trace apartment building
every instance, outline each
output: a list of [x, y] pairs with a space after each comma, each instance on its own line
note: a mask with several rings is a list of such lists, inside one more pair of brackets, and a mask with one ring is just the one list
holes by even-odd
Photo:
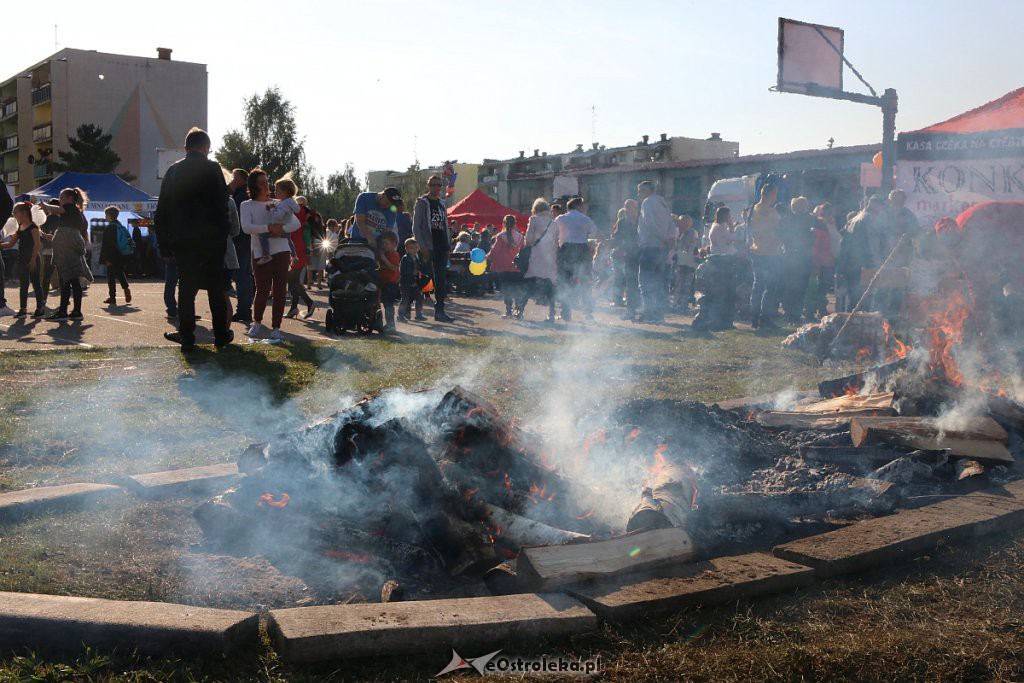
[[159, 151], [181, 148], [186, 131], [193, 126], [207, 127], [207, 65], [171, 60], [171, 49], [159, 48], [154, 58], [113, 54], [67, 48], [21, 70], [0, 83], [0, 177], [19, 194], [53, 179], [59, 152], [68, 150], [68, 140], [81, 124], [94, 124], [113, 136], [111, 147], [122, 159], [117, 172], [129, 172], [137, 178], [133, 183], [146, 192], [157, 194], [160, 184]]

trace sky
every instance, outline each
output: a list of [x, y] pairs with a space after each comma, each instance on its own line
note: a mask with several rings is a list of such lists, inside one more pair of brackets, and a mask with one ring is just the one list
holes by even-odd
[[[822, 148], [831, 137], [837, 146], [879, 142], [881, 135], [881, 111], [874, 106], [768, 91], [776, 79], [779, 16], [843, 28], [846, 56], [879, 94], [891, 86], [900, 96], [897, 130], [915, 130], [992, 100], [1022, 85], [1017, 59], [1024, 3], [1013, 0], [902, 0], [730, 2], [571, 0], [488, 2], [484, 0], [283, 2], [179, 2], [168, 4], [90, 0], [89, 6], [58, 0], [50, 3], [52, 23], [34, 18], [24, 30], [6, 32], [0, 74], [9, 75], [49, 56], [56, 46], [150, 56], [158, 46], [174, 48], [173, 59], [209, 65], [209, 131], [215, 142], [241, 124], [243, 100], [276, 84], [293, 106], [309, 160], [323, 176], [352, 162], [360, 176], [371, 170], [437, 165], [448, 159], [474, 163], [486, 158], [508, 159], [537, 148], [555, 154], [595, 142], [612, 147], [633, 144], [644, 134], [707, 138], [712, 131], [739, 143], [741, 154]], [[847, 69], [843, 79], [848, 90], [868, 92]]]

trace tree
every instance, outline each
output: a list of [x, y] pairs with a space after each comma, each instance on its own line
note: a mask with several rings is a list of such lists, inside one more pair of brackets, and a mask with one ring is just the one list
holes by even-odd
[[352, 164], [346, 164], [343, 171], [331, 173], [322, 184], [314, 175], [305, 192], [310, 206], [321, 213], [324, 217], [343, 218], [351, 214], [356, 198], [364, 189], [362, 184], [357, 177]]
[[267, 89], [263, 95], [255, 94], [244, 101], [244, 119], [242, 131], [231, 129], [224, 137], [215, 157], [220, 164], [229, 169], [259, 167], [266, 171], [271, 179], [275, 180], [290, 172], [298, 185], [305, 193], [307, 184], [314, 179], [313, 169], [306, 162], [303, 139], [299, 137], [294, 115], [294, 106], [284, 98], [279, 89], [275, 86]]
[[[94, 124], [82, 124], [77, 128], [75, 137], [68, 137], [70, 151], [62, 151], [58, 153], [60, 161], [54, 162], [54, 168], [59, 171], [72, 171], [88, 173], [114, 173], [122, 160], [110, 147], [112, 134], [104, 134], [102, 128]], [[125, 181], [130, 182], [136, 179], [132, 174], [124, 172], [119, 174]]]

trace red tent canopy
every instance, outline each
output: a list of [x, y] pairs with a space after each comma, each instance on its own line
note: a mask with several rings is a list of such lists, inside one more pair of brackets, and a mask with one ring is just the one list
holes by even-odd
[[481, 229], [488, 224], [494, 225], [496, 229], [501, 229], [504, 216], [510, 214], [515, 216], [517, 229], [525, 233], [529, 216], [506, 207], [477, 188], [469, 195], [448, 209], [447, 213], [449, 220], [455, 220], [459, 225], [477, 223]]
[[1024, 87], [1011, 92], [997, 99], [944, 121], [914, 132], [921, 133], [969, 133], [1024, 128]]

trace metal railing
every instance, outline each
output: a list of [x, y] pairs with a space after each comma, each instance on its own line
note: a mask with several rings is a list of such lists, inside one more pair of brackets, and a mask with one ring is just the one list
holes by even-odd
[[52, 164], [48, 162], [34, 164], [33, 175], [36, 180], [53, 176], [53, 169]]
[[52, 139], [52, 124], [46, 124], [33, 128], [32, 134], [33, 142], [38, 143], [47, 141]]
[[0, 120], [5, 120], [16, 115], [18, 111], [17, 103], [17, 99], [11, 99], [0, 104]]
[[50, 83], [46, 83], [38, 88], [34, 89], [31, 94], [33, 106], [38, 106], [50, 102], [52, 96]]
[[19, 171], [9, 171], [3, 174], [5, 183], [11, 185], [18, 183], [20, 179], [20, 175]]
[[0, 142], [0, 149], [4, 152], [11, 151], [19, 147], [19, 139], [17, 135], [13, 135], [5, 138]]

